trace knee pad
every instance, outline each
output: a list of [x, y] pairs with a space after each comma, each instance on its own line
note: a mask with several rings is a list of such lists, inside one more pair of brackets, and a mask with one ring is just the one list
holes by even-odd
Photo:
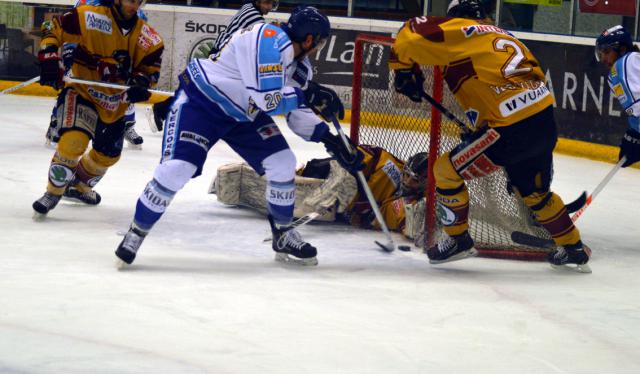
[[76, 164], [79, 159], [84, 153], [88, 146], [90, 140], [88, 135], [82, 131], [74, 130], [69, 130], [61, 135], [54, 158], [58, 158], [58, 162], [66, 164]]
[[176, 192], [184, 187], [184, 186], [191, 178], [195, 173], [197, 169], [197, 166], [189, 162], [177, 159], [172, 159], [159, 164], [154, 173], [154, 180], [155, 180], [166, 189]]
[[454, 168], [449, 157], [449, 153], [445, 153], [436, 159], [436, 161], [434, 164], [434, 176], [436, 180], [436, 185], [443, 189], [452, 189], [457, 188], [463, 183], [463, 179], [457, 172]]
[[265, 171], [266, 177], [268, 181], [283, 182], [291, 181], [295, 178], [296, 157], [290, 149], [284, 149], [269, 156], [262, 161], [262, 165]]

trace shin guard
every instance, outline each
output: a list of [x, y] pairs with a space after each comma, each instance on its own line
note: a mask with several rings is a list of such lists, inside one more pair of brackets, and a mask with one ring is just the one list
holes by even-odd
[[436, 198], [437, 200], [436, 213], [439, 220], [444, 227], [444, 231], [450, 236], [455, 236], [463, 233], [468, 230], [469, 194], [462, 178], [454, 168], [452, 164], [448, 152], [437, 158], [434, 168], [434, 173], [436, 181]]
[[98, 152], [93, 149], [89, 153], [84, 155], [80, 161], [76, 171], [76, 176], [74, 182], [74, 187], [83, 193], [91, 190], [102, 178], [108, 169], [118, 161], [120, 157], [109, 157]]
[[531, 208], [537, 221], [550, 233], [556, 245], [561, 246], [577, 244], [580, 240], [580, 234], [578, 230], [574, 225], [569, 215], [561, 198], [556, 194], [552, 192], [536, 193], [523, 197], [525, 204]]
[[50, 165], [49, 172], [47, 191], [54, 195], [62, 195], [67, 186], [72, 180], [76, 171], [78, 161], [88, 145], [89, 137], [81, 131], [68, 131], [63, 134], [58, 143], [57, 148]]

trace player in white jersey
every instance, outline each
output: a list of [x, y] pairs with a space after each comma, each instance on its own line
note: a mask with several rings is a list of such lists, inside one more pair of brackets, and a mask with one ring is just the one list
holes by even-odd
[[[234, 33], [240, 30], [259, 23], [265, 23], [264, 16], [270, 12], [277, 10], [279, 4], [279, 0], [244, 0], [244, 4], [230, 20], [225, 30], [219, 34], [214, 45], [209, 53], [215, 57], [218, 53], [229, 41]], [[167, 111], [174, 97], [172, 97], [155, 104], [152, 107], [155, 126], [158, 130], [162, 130], [164, 120], [166, 119]]]
[[362, 166], [362, 153], [352, 154], [317, 115], [327, 121], [344, 116], [344, 110], [339, 98], [334, 91], [309, 80], [313, 76], [309, 70], [304, 78], [297, 76], [297, 65], [326, 42], [330, 32], [330, 21], [314, 7], [298, 7], [291, 15], [287, 23], [279, 27], [268, 24], [257, 24], [236, 33], [224, 49], [214, 58], [193, 60], [179, 77], [180, 83], [166, 120], [161, 161], [137, 202], [135, 214], [129, 230], [116, 250], [117, 258], [131, 265], [142, 242], [153, 226], [158, 221], [177, 192], [193, 177], [199, 176], [209, 150], [219, 140], [224, 140], [256, 171], [267, 178], [266, 196], [273, 238], [273, 247], [277, 260], [297, 262], [306, 265], [317, 265], [316, 248], [303, 240], [291, 226], [295, 199], [295, 157], [271, 116], [285, 113], [289, 127], [306, 141], [322, 142], [330, 153], [349, 171], [361, 170]]
[[629, 126], [621, 141], [620, 147], [619, 158], [627, 157], [622, 167], [626, 167], [640, 161], [640, 50], [633, 43], [631, 34], [619, 25], [603, 31], [596, 41], [596, 59], [610, 69], [608, 81], [612, 91], [628, 115], [628, 122]]

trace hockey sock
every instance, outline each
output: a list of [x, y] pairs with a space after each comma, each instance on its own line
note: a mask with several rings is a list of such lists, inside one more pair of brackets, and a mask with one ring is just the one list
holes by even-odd
[[170, 190], [163, 186], [155, 179], [152, 179], [146, 186], [143, 192], [137, 201], [133, 224], [141, 230], [146, 232], [150, 231], [153, 226], [161, 217], [177, 192]]
[[76, 181], [78, 182], [75, 186], [75, 188], [84, 193], [90, 191], [101, 179], [105, 174], [109, 167], [113, 165], [118, 161], [120, 157], [109, 157], [98, 152], [93, 149], [88, 153], [83, 156], [76, 170]]
[[286, 182], [282, 182], [268, 181], [266, 191], [266, 198], [269, 212], [273, 218], [274, 222], [279, 225], [288, 225], [292, 223], [295, 199], [295, 188], [294, 179]]
[[452, 164], [448, 152], [438, 158], [434, 166], [434, 173], [436, 181], [436, 197], [437, 203], [436, 208], [437, 215], [443, 226], [444, 231], [450, 236], [460, 235], [468, 230], [469, 194], [465, 184], [462, 178], [455, 169]]
[[580, 234], [578, 230], [574, 225], [569, 215], [561, 198], [553, 192], [540, 193], [536, 192], [523, 198], [525, 204], [531, 208], [537, 221], [550, 233], [555, 243], [560, 246], [575, 244], [580, 241]]
[[60, 139], [55, 153], [50, 164], [47, 191], [48, 192], [55, 195], [62, 195], [66, 187], [74, 177], [78, 161], [88, 145], [89, 137], [85, 134], [79, 131], [75, 131], [71, 130], [64, 133]]

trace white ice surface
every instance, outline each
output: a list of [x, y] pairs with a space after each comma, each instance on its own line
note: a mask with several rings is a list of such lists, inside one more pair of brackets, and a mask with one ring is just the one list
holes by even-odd
[[[471, 259], [439, 266], [429, 266], [426, 256], [418, 252], [383, 254], [372, 242], [383, 238], [380, 234], [337, 225], [307, 225], [302, 235], [319, 249], [319, 266], [304, 269], [275, 263], [270, 247], [260, 242], [269, 229], [266, 220], [251, 211], [223, 206], [206, 190], [219, 165], [240, 159], [222, 142], [211, 151], [203, 175], [184, 187], [146, 240], [133, 267], [125, 271], [115, 270], [113, 253], [131, 219], [138, 196], [150, 178], [158, 160], [162, 135], [149, 132], [140, 106], [137, 129], [145, 138], [142, 152], [125, 148], [121, 161], [112, 168], [96, 188], [104, 197], [100, 206], [92, 207], [62, 201], [44, 222], [33, 222], [31, 204], [44, 192], [52, 150], [42, 146], [53, 99], [18, 96], [0, 97], [0, 231], [0, 373], [25, 373], [503, 373], [640, 373], [640, 275], [640, 234], [638, 230], [640, 171], [622, 169], [578, 222], [584, 239], [594, 251], [591, 275], [553, 271], [547, 264], [484, 259]], [[563, 156], [556, 156], [554, 189], [569, 201], [585, 189], [591, 190], [613, 165]], [[284, 130], [300, 161], [324, 154], [321, 146], [307, 143]]]

